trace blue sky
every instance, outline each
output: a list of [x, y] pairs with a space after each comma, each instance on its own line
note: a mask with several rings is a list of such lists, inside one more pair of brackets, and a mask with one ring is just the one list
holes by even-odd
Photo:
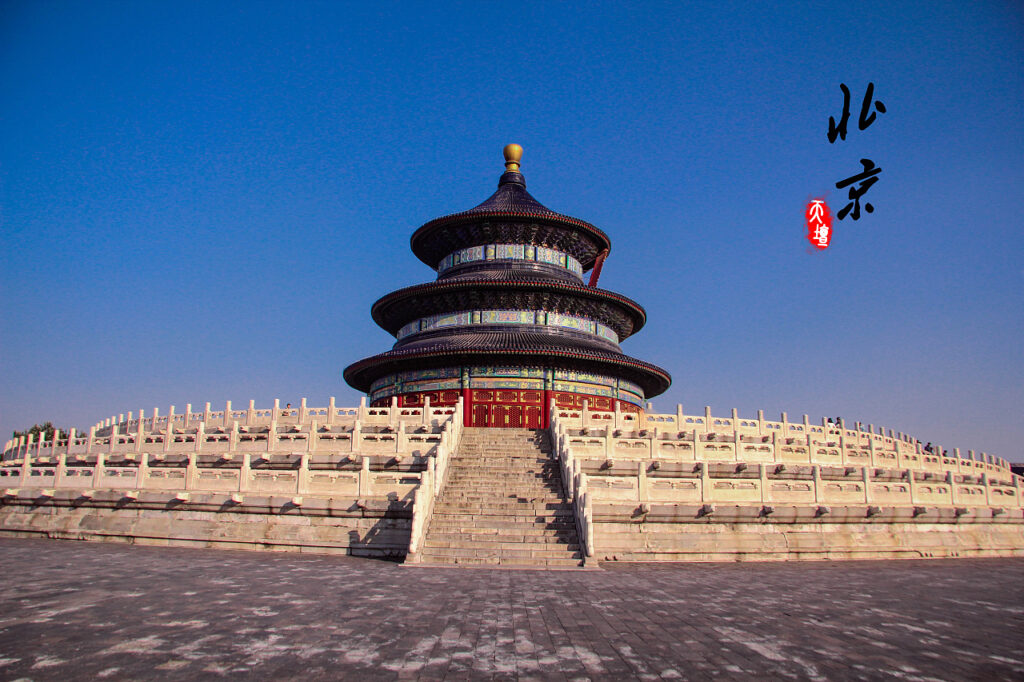
[[[433, 217], [471, 207], [491, 194], [501, 171], [501, 147], [513, 141], [524, 145], [523, 169], [531, 193], [550, 208], [591, 221], [614, 241], [600, 285], [632, 297], [648, 309], [649, 323], [623, 350], [669, 369], [675, 382], [654, 408], [700, 410], [829, 415], [892, 427], [934, 442], [1024, 460], [1024, 241], [1020, 208], [1024, 192], [1024, 10], [1018, 2], [785, 3], [779, 11], [754, 3], [519, 3], [7, 2], [0, 12], [0, 433], [45, 420], [80, 428], [112, 414], [159, 406], [309, 400], [354, 405], [359, 397], [340, 378], [343, 367], [393, 342], [369, 317], [370, 304], [391, 289], [433, 279], [408, 248], [412, 230]], [[883, 171], [867, 195], [876, 212], [838, 223], [829, 250], [811, 253], [802, 219], [807, 200], [825, 194], [834, 213], [846, 200], [833, 184], [860, 170], [859, 158], [871, 158]], [[828, 117], [841, 112], [840, 82], [852, 88], [852, 125], [845, 141], [827, 142]], [[868, 81], [888, 110], [863, 132], [854, 123]]]

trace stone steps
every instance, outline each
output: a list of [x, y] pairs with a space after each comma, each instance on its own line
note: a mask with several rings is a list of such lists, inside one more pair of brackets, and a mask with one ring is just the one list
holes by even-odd
[[451, 504], [462, 504], [481, 505], [496, 508], [526, 507], [526, 506], [557, 509], [571, 508], [561, 497], [556, 497], [547, 492], [534, 495], [527, 495], [522, 497], [518, 494], [511, 496], [499, 496], [493, 494], [457, 491], [452, 491], [438, 499], [435, 507]]
[[450, 488], [454, 490], [465, 491], [471, 494], [486, 494], [491, 497], [534, 497], [539, 494], [553, 497], [561, 495], [561, 486], [552, 484], [546, 481], [536, 481], [531, 478], [518, 484], [514, 481], [494, 482], [490, 484], [480, 481], [455, 482], [449, 481], [442, 495]]
[[486, 534], [492, 532], [515, 532], [525, 535], [532, 535], [534, 531], [539, 531], [561, 533], [575, 533], [575, 520], [569, 521], [560, 521], [534, 520], [527, 522], [519, 520], [504, 520], [499, 518], [485, 519], [473, 519], [468, 522], [463, 519], [442, 519], [431, 520], [428, 538], [436, 532], [441, 534], [455, 532], [470, 534]]
[[492, 545], [509, 546], [508, 548], [522, 548], [527, 542], [533, 545], [557, 544], [574, 550], [578, 549], [578, 543], [569, 543], [568, 531], [539, 531], [550, 535], [528, 535], [513, 530], [507, 534], [478, 532], [483, 529], [474, 529], [469, 532], [463, 533], [459, 532], [437, 533], [431, 536], [427, 546], [465, 546], [466, 542], [476, 543], [483, 547], [488, 547]]
[[537, 511], [529, 510], [491, 510], [484, 508], [475, 508], [473, 509], [450, 509], [435, 511], [436, 517], [439, 521], [465, 521], [476, 522], [493, 521], [510, 522], [547, 523], [575, 521], [572, 510], [563, 513], [560, 509], [557, 514], [551, 514], [544, 510]]
[[455, 565], [485, 567], [502, 566], [510, 566], [518, 568], [573, 568], [582, 566], [582, 560], [575, 558], [566, 559], [552, 558], [527, 558], [519, 557], [512, 559], [503, 559], [499, 557], [450, 557], [443, 554], [423, 555], [424, 563], [432, 565]]
[[539, 468], [557, 468], [557, 463], [550, 459], [528, 458], [511, 458], [503, 456], [485, 457], [470, 457], [459, 458], [475, 464], [477, 468], [483, 469], [488, 468], [505, 468], [509, 467], [516, 468], [534, 467]]
[[582, 565], [582, 556], [576, 531], [574, 510], [565, 499], [559, 466], [549, 457], [550, 447], [546, 433], [520, 429], [478, 429], [466, 428], [459, 449], [452, 455], [443, 492], [436, 502], [420, 557], [424, 563], [432, 564], [533, 566], [542, 567], [573, 567]]
[[496, 547], [492, 545], [475, 544], [471, 547], [462, 546], [452, 547], [446, 547], [431, 545], [426, 545], [423, 549], [424, 555], [431, 555], [453, 557], [478, 558], [495, 557], [502, 559], [530, 558], [573, 559], [580, 559], [578, 547], [571, 545], [560, 545], [551, 549], [520, 545], [509, 548]]

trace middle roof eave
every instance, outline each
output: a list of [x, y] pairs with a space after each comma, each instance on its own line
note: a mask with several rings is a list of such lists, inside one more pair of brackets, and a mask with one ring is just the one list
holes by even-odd
[[440, 281], [411, 286], [387, 294], [374, 303], [371, 314], [377, 324], [393, 335], [406, 324], [427, 315], [478, 309], [518, 309], [515, 300], [524, 300], [525, 309], [545, 309], [544, 304], [555, 304], [559, 311], [569, 314], [580, 313], [591, 316], [615, 330], [621, 341], [640, 330], [646, 322], [646, 314], [642, 306], [620, 294], [587, 286], [546, 280], [466, 280]]

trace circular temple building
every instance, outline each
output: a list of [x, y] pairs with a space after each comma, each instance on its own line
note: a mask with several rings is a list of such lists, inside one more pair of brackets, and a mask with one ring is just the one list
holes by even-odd
[[505, 147], [505, 168], [494, 194], [475, 208], [431, 220], [413, 233], [410, 246], [418, 258], [437, 271], [437, 280], [388, 293], [372, 306], [373, 321], [397, 338], [392, 350], [352, 363], [343, 374], [350, 386], [369, 394], [372, 406], [452, 405], [462, 396], [466, 426], [547, 428], [551, 408], [581, 409], [585, 400], [592, 411], [641, 412], [646, 400], [665, 391], [672, 381], [666, 370], [621, 353], [620, 342], [640, 330], [646, 321], [645, 309], [625, 296], [595, 287], [610, 246], [608, 235], [590, 223], [551, 211], [531, 196], [519, 168], [522, 148], [513, 144]]

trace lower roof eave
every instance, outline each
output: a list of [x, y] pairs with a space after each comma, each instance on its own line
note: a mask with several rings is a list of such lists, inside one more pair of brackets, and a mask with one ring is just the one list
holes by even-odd
[[369, 393], [371, 384], [379, 378], [395, 372], [418, 368], [425, 369], [462, 364], [477, 364], [498, 363], [506, 365], [531, 364], [555, 365], [568, 368], [575, 367], [585, 367], [621, 377], [640, 385], [648, 399], [659, 395], [668, 389], [672, 380], [668, 372], [652, 364], [624, 355], [618, 358], [603, 354], [572, 351], [521, 351], [512, 352], [489, 349], [479, 350], [462, 349], [446, 351], [387, 352], [358, 361], [345, 369], [344, 378], [349, 385], [362, 392]]

